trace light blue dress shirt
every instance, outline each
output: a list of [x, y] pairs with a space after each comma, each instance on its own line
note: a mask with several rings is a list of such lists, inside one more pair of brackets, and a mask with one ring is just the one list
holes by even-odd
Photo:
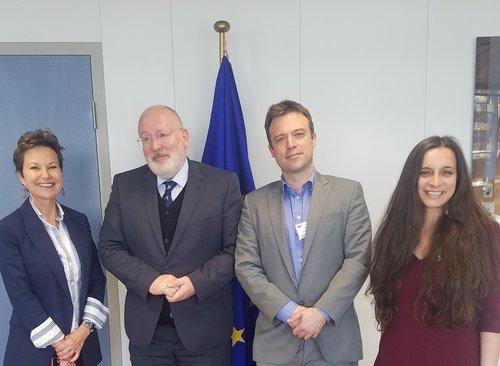
[[[315, 171], [313, 172], [302, 186], [300, 192], [295, 192], [286, 182], [283, 176], [281, 180], [283, 200], [283, 211], [286, 237], [296, 279], [300, 280], [302, 265], [305, 238], [300, 239], [295, 226], [303, 222], [307, 222], [310, 202], [314, 183]], [[298, 304], [293, 301], [289, 301], [276, 313], [276, 318], [285, 323], [292, 315]], [[318, 309], [323, 315], [328, 322], [331, 318], [322, 309]]]

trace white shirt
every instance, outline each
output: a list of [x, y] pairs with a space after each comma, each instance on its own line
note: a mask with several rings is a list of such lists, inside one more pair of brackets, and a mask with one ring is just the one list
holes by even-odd
[[80, 310], [79, 306], [81, 289], [81, 265], [79, 257], [75, 247], [71, 239], [63, 220], [64, 218], [64, 212], [61, 206], [56, 202], [57, 213], [56, 220], [58, 227], [54, 226], [47, 222], [40, 211], [30, 198], [30, 202], [35, 212], [43, 224], [52, 241], [62, 263], [71, 298], [73, 309], [72, 325], [71, 330], [75, 329], [79, 326]]

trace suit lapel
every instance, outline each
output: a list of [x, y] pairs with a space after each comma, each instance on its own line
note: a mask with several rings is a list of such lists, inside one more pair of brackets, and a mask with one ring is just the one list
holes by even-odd
[[32, 243], [37, 248], [40, 255], [47, 263], [49, 267], [53, 271], [55, 276], [66, 296], [70, 299], [71, 298], [63, 266], [58, 254], [52, 241], [43, 224], [34, 211], [28, 199], [27, 198], [22, 207], [22, 211], [25, 224], [26, 232]]
[[78, 223], [74, 219], [73, 215], [66, 210], [65, 209], [64, 222], [68, 231], [70, 237], [77, 252], [80, 263], [81, 279], [82, 283], [81, 290], [86, 289], [88, 284], [87, 283], [89, 278], [90, 270], [89, 265], [90, 263], [89, 252], [86, 248], [88, 244], [85, 240], [81, 232], [82, 229]]
[[188, 179], [185, 188], [184, 196], [177, 224], [171, 246], [167, 255], [167, 261], [179, 243], [192, 215], [194, 209], [200, 197], [203, 188], [205, 184], [203, 175], [196, 164], [188, 160], [189, 164]]
[[306, 235], [304, 243], [303, 262], [305, 264], [317, 230], [319, 222], [326, 206], [327, 200], [330, 193], [331, 183], [320, 174], [316, 172], [315, 181], [310, 202], [307, 222]]
[[298, 284], [294, 271], [290, 253], [286, 239], [286, 230], [283, 218], [283, 200], [280, 182], [277, 182], [272, 189], [267, 201], [269, 216], [273, 231], [274, 237], [284, 262], [289, 275], [297, 288]]
[[151, 172], [148, 167], [144, 176], [144, 180], [142, 186], [142, 195], [146, 209], [147, 214], [155, 237], [157, 244], [165, 256], [166, 253], [162, 238], [161, 225], [160, 223], [157, 193], [158, 192], [156, 176]]

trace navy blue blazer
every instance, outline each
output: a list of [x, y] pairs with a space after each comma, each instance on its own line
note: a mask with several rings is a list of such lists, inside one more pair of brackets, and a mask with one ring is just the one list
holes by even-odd
[[[50, 316], [64, 334], [69, 334], [71, 330], [73, 307], [63, 267], [58, 254], [43, 224], [34, 211], [28, 199], [18, 209], [0, 221], [0, 270], [13, 310], [10, 322], [10, 330], [3, 365], [48, 365], [50, 358], [56, 356], [53, 347], [49, 346], [42, 349], [36, 348], [30, 340], [30, 332], [42, 323]], [[105, 278], [98, 259], [95, 245], [92, 239], [88, 220], [85, 215], [62, 205], [64, 212], [64, 222], [78, 254], [81, 264], [81, 277], [80, 310], [82, 314], [88, 296], [95, 298], [103, 303], [105, 291]], [[93, 366], [98, 364], [102, 358], [97, 333], [93, 331], [85, 342], [81, 352], [81, 356], [86, 366]]]

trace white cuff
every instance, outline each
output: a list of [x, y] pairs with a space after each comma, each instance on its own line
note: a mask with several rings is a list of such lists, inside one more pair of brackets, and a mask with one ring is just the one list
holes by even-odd
[[109, 309], [105, 306], [98, 300], [92, 297], [88, 297], [86, 304], [84, 309], [82, 318], [90, 321], [95, 324], [97, 329], [101, 329], [105, 323], [107, 319], [109, 313]]
[[44, 322], [32, 330], [30, 334], [30, 338], [32, 342], [36, 348], [45, 348], [55, 342], [60, 340], [64, 338], [64, 335], [61, 330], [57, 325], [49, 316]]

